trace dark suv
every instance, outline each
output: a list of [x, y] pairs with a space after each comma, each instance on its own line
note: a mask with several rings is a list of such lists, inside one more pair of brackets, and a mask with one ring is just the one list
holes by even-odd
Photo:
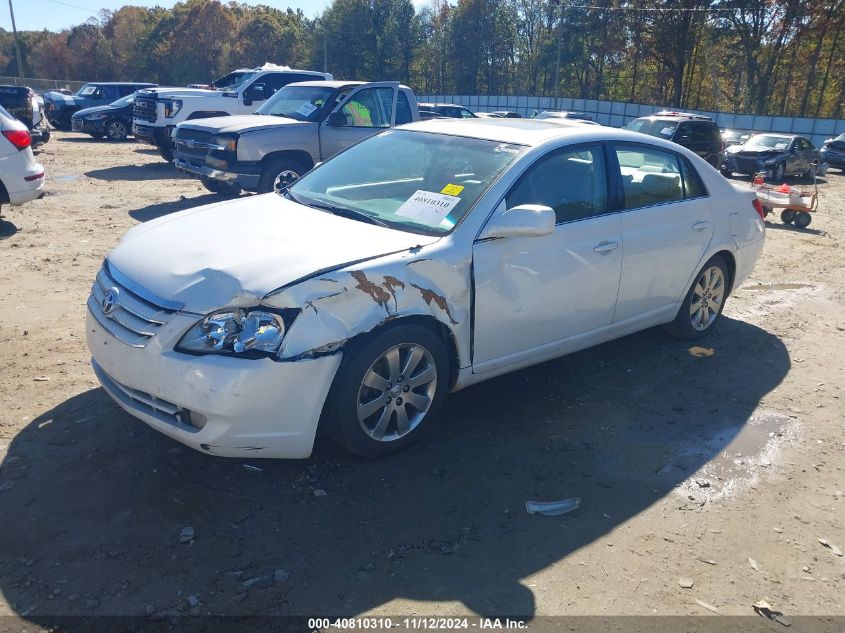
[[662, 111], [650, 116], [642, 117], [630, 121], [624, 128], [633, 131], [672, 141], [689, 149], [703, 158], [712, 165], [718, 168], [724, 144], [719, 126], [709, 117], [701, 115], [677, 112]]

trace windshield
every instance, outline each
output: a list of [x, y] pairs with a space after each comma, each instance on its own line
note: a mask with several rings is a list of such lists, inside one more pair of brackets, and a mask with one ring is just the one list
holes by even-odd
[[304, 204], [350, 210], [396, 229], [430, 235], [442, 235], [450, 232], [473, 207], [487, 189], [512, 162], [526, 149], [522, 146], [478, 139], [404, 130], [391, 130], [365, 140], [336, 156], [300, 179], [290, 189], [293, 199]]
[[113, 107], [122, 107], [127, 106], [133, 104], [134, 100], [134, 94], [130, 94], [111, 103], [110, 105]]
[[787, 136], [772, 135], [760, 134], [752, 137], [743, 145], [744, 149], [771, 150], [784, 150], [788, 148], [792, 139]]
[[246, 81], [254, 77], [258, 73], [253, 71], [235, 71], [224, 76], [214, 81], [211, 85], [213, 89], [221, 91], [230, 91], [235, 90]]
[[678, 122], [666, 120], [646, 118], [640, 118], [632, 121], [625, 125], [624, 129], [649, 135], [660, 138], [671, 138], [678, 126]]
[[85, 97], [93, 95], [97, 90], [97, 86], [93, 84], [86, 84], [81, 87], [77, 92], [75, 96], [80, 96]]
[[332, 97], [337, 89], [321, 86], [303, 86], [289, 85], [280, 89], [257, 110], [258, 114], [277, 116], [291, 118], [302, 121], [316, 121], [326, 102], [333, 101]]

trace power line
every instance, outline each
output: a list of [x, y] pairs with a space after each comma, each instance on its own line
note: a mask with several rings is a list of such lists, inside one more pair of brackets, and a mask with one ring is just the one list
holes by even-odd
[[76, 5], [58, 0], [44, 0], [50, 2], [54, 4], [63, 6], [73, 8], [91, 13], [97, 15], [98, 11], [89, 8]]

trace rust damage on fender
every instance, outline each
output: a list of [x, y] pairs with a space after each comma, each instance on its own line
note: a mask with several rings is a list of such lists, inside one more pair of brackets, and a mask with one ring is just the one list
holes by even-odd
[[423, 288], [415, 284], [411, 283], [411, 286], [417, 289], [428, 306], [429, 306], [433, 303], [446, 313], [452, 325], [457, 325], [457, 321], [453, 317], [445, 297], [429, 289]]
[[307, 279], [266, 296], [262, 303], [271, 307], [301, 309], [299, 314], [288, 329], [280, 353], [275, 359], [281, 362], [304, 362], [342, 353], [351, 339], [374, 330], [393, 320], [413, 316], [430, 317], [448, 328], [454, 337], [459, 363], [465, 363], [470, 356], [469, 343], [469, 260], [452, 262], [407, 253], [403, 256], [391, 254], [392, 261], [381, 261], [366, 268], [335, 270]]
[[358, 282], [356, 288], [369, 295], [375, 302], [380, 304], [387, 309], [387, 303], [391, 295], [386, 292], [381, 286], [370, 281], [362, 271], [353, 271], [349, 274]]

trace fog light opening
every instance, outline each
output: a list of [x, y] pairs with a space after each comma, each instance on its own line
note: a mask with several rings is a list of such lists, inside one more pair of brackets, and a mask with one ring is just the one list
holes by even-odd
[[207, 422], [207, 417], [202, 414], [192, 411], [184, 410], [182, 417], [188, 421], [190, 425], [199, 430], [203, 429]]

